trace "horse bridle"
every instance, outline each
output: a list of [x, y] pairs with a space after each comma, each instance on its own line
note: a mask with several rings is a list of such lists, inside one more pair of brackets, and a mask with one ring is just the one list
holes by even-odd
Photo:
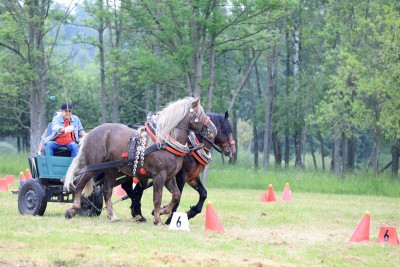
[[[204, 126], [206, 129], [207, 136], [210, 136], [211, 132], [207, 126], [211, 120], [209, 116], [205, 116], [205, 119], [201, 122], [202, 126], [202, 127], [201, 131], [197, 131], [188, 129], [183, 127], [177, 127], [177, 128], [186, 130], [194, 132], [200, 134], [203, 138]], [[199, 122], [199, 118], [197, 118], [197, 108], [190, 108], [189, 113], [189, 121], [192, 125], [193, 121], [193, 117], [195, 118], [193, 122], [197, 123]]]

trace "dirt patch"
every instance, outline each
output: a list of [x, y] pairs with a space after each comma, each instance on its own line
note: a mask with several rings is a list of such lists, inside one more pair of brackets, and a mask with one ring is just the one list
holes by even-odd
[[0, 249], [19, 249], [30, 248], [33, 247], [29, 244], [1, 244], [0, 242]]

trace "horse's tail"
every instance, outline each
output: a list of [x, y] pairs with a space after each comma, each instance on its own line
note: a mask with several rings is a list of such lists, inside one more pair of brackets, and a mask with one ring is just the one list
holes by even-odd
[[91, 178], [86, 184], [82, 191], [83, 196], [89, 197], [92, 193], [94, 188], [94, 180]]
[[[85, 159], [82, 151], [84, 147], [85, 143], [85, 135], [80, 141], [80, 146], [78, 154], [72, 161], [72, 162], [66, 174], [66, 176], [64, 182], [64, 187], [67, 192], [71, 189], [70, 188], [73, 184], [75, 176], [76, 171], [77, 171], [82, 168], [85, 163]], [[93, 189], [93, 183], [94, 183], [91, 178], [90, 181], [86, 184], [84, 189], [83, 190], [83, 195], [88, 196], [92, 193]], [[90, 186], [90, 189], [86, 188]]]

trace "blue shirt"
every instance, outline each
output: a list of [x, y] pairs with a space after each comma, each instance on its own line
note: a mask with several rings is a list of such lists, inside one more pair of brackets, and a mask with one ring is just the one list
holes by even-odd
[[[43, 141], [43, 145], [50, 141], [54, 140], [58, 135], [62, 134], [59, 130], [65, 127], [64, 120], [61, 114], [57, 114], [57, 115], [53, 117], [53, 119], [51, 123], [51, 134], [46, 137]], [[75, 115], [72, 115], [71, 118], [70, 125], [74, 127], [75, 140], [78, 142], [81, 132], [85, 132], [79, 118]]]

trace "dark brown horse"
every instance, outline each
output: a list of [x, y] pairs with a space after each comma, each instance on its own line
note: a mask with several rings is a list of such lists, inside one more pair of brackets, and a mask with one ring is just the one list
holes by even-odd
[[[137, 177], [142, 185], [147, 185], [149, 177], [153, 179], [154, 187], [153, 193], [154, 213], [154, 224], [161, 225], [160, 213], [170, 213], [172, 209], [180, 199], [180, 192], [174, 178], [182, 166], [184, 155], [190, 151], [187, 145], [189, 130], [199, 131], [208, 136], [212, 137], [216, 135], [215, 125], [209, 120], [200, 104], [198, 99], [186, 98], [170, 104], [157, 114], [157, 123], [156, 142], [151, 138], [144, 128], [135, 130], [120, 124], [104, 124], [95, 128], [86, 135], [77, 156], [73, 161], [66, 175], [64, 186], [68, 191], [71, 186], [75, 186], [75, 198], [72, 207], [66, 211], [66, 218], [72, 218], [81, 207], [81, 195], [90, 195], [95, 181], [91, 178], [99, 172], [93, 171], [88, 171], [78, 175], [74, 181], [75, 172], [87, 166], [121, 160], [129, 147], [130, 140], [134, 135], [137, 142], [135, 149], [135, 161], [133, 166], [127, 165], [106, 169], [103, 187], [103, 193], [107, 211], [107, 217], [112, 221], [119, 220], [114, 213], [111, 200], [112, 190], [116, 183], [116, 179], [122, 176]], [[171, 202], [161, 211], [163, 185], [172, 193]], [[151, 146], [159, 148], [144, 157], [144, 149]]]
[[[207, 197], [207, 192], [200, 179], [200, 175], [203, 171], [205, 167], [211, 160], [211, 156], [210, 151], [213, 145], [219, 146], [219, 150], [226, 156], [231, 158], [236, 152], [236, 148], [232, 132], [232, 126], [228, 119], [228, 111], [225, 115], [210, 113], [207, 114], [218, 130], [214, 140], [214, 138], [205, 138], [200, 134], [196, 134], [197, 141], [205, 144], [204, 150], [193, 151], [184, 157], [183, 166], [176, 176], [176, 182], [181, 193], [186, 182], [199, 193], [199, 199], [197, 204], [191, 207], [187, 213], [190, 220], [202, 211], [202, 208]], [[141, 203], [140, 203], [144, 188], [139, 183], [133, 190], [131, 180], [130, 180], [122, 184], [122, 186], [132, 201], [131, 210], [132, 217], [138, 222], [144, 222], [147, 220], [142, 216], [141, 209]], [[169, 224], [172, 217], [172, 213], [178, 209], [179, 201], [171, 213], [165, 224]], [[150, 182], [148, 186], [152, 185]]]

